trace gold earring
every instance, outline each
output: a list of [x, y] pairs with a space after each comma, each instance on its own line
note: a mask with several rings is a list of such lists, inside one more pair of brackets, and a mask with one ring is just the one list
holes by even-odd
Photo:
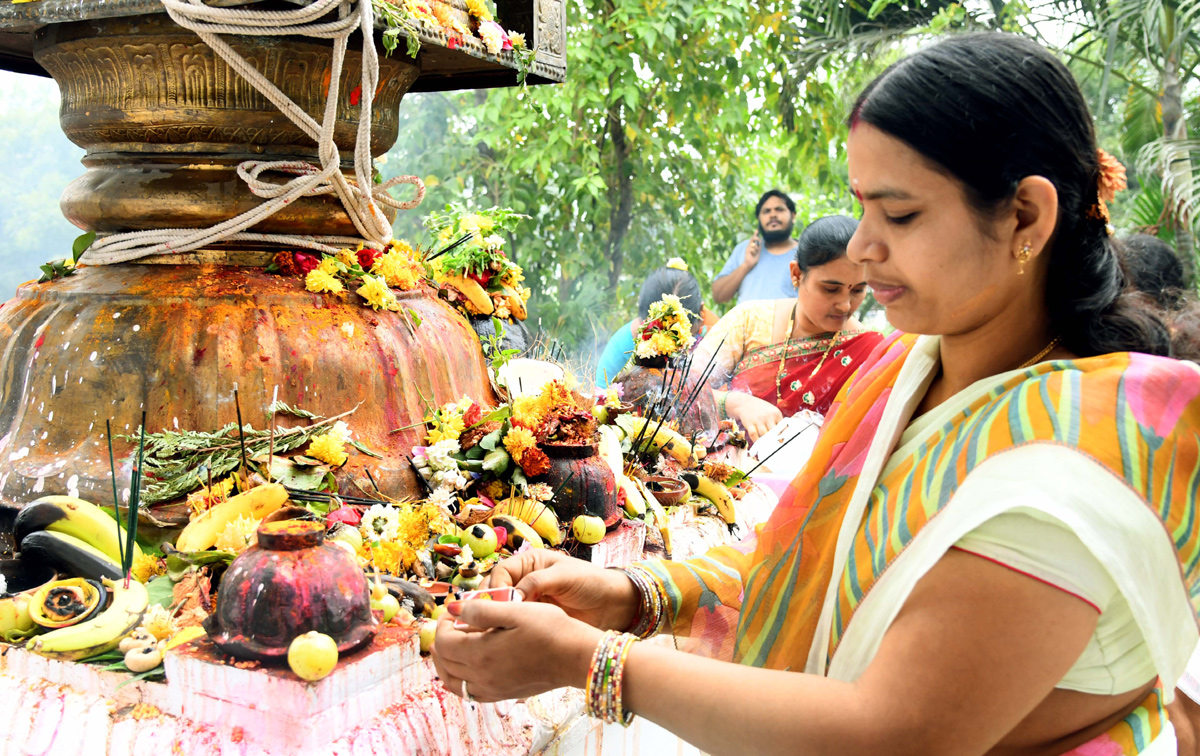
[[1026, 240], [1017, 255], [1017, 259], [1019, 263], [1018, 275], [1024, 275], [1025, 271], [1025, 265], [1030, 258], [1032, 253], [1032, 246], [1030, 242]]

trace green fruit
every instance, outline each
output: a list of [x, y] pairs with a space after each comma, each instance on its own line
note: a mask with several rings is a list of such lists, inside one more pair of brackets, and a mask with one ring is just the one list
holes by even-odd
[[606, 529], [603, 519], [596, 516], [578, 515], [573, 522], [572, 529], [575, 537], [581, 544], [590, 545], [597, 543], [603, 539]]
[[336, 666], [338, 659], [337, 643], [329, 636], [315, 631], [310, 631], [295, 638], [289, 646], [287, 657], [290, 668], [299, 677], [310, 682], [319, 680], [327, 676]]
[[434, 623], [447, 613], [447, 609], [444, 604], [442, 605], [438, 605], [434, 610], [430, 618], [434, 621]]
[[477, 590], [483, 580], [483, 576], [478, 574], [468, 577], [458, 573], [451, 581], [452, 585], [465, 591]]
[[484, 523], [477, 523], [463, 533], [462, 539], [463, 545], [470, 547], [472, 555], [477, 559], [483, 559], [494, 553], [499, 546], [497, 536], [494, 528]]
[[432, 648], [434, 643], [437, 626], [437, 621], [420, 621], [419, 634], [420, 651], [427, 654]]
[[363, 542], [362, 537], [358, 529], [349, 526], [343, 523], [339, 523], [333, 529], [327, 538], [327, 540], [339, 541], [347, 543], [353, 547], [356, 552], [363, 547]]
[[390, 621], [400, 609], [399, 601], [389, 593], [385, 592], [381, 598], [377, 599], [372, 599], [370, 606], [372, 610], [379, 610], [383, 612], [383, 621], [386, 622]]

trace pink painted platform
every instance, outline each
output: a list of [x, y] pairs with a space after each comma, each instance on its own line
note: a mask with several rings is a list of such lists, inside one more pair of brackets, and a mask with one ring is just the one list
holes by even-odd
[[[443, 690], [428, 659], [421, 657], [415, 631], [388, 626], [365, 650], [343, 659], [329, 678], [306, 684], [285, 668], [225, 664], [208, 640], [195, 641], [167, 653], [165, 682], [133, 682], [116, 689], [129, 676], [92, 665], [51, 660], [0, 643], [0, 756], [310, 756], [516, 756], [520, 755], [575, 756], [698, 755], [698, 751], [655, 725], [639, 720], [629, 729], [603, 725], [584, 716], [582, 692], [571, 689], [556, 690], [521, 701], [470, 705]], [[670, 525], [678, 559], [730, 540], [728, 532], [715, 518], [693, 516], [689, 507], [679, 507]], [[642, 557], [646, 532], [644, 523], [626, 523], [591, 550], [592, 561], [606, 565], [627, 564]], [[765, 489], [749, 494], [738, 510], [743, 533], [769, 515], [775, 498]]]

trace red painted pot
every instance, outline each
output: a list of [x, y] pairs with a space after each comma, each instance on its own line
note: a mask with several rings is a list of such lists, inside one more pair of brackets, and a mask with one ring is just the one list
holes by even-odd
[[305, 632], [316, 631], [333, 637], [340, 654], [351, 653], [371, 641], [379, 626], [371, 614], [369, 585], [361, 568], [343, 548], [324, 543], [325, 529], [321, 523], [291, 520], [265, 523], [258, 528], [258, 542], [235, 559], [226, 572], [219, 586], [216, 612], [203, 622], [212, 641], [222, 650], [238, 658], [270, 661], [285, 658], [291, 640]]
[[621, 511], [618, 505], [618, 488], [611, 469], [598, 455], [598, 444], [566, 444], [542, 443], [541, 447], [551, 461], [551, 468], [539, 481], [549, 485], [558, 492], [550, 503], [562, 524], [569, 526], [575, 517], [584, 514], [602, 517], [608, 530], [614, 529], [621, 519]]

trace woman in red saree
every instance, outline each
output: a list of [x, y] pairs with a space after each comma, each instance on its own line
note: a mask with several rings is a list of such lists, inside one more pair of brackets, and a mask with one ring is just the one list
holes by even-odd
[[864, 329], [853, 316], [866, 294], [865, 270], [846, 258], [846, 247], [858, 224], [846, 216], [828, 216], [811, 223], [802, 234], [790, 270], [798, 292], [797, 299], [750, 302], [737, 306], [715, 325], [697, 349], [702, 354], [716, 354], [712, 378], [721, 415], [740, 421], [753, 442], [784, 418], [804, 409], [825, 415], [838, 391], [882, 338], [882, 334]]

